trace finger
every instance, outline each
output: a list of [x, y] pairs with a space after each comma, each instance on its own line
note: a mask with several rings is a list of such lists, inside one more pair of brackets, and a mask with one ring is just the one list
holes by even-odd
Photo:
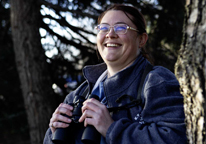
[[66, 116], [64, 116], [60, 114], [54, 114], [51, 119], [50, 122], [51, 123], [53, 123], [59, 121], [67, 123], [71, 123], [72, 120]]
[[92, 98], [89, 99], [86, 99], [88, 100], [84, 101], [83, 105], [84, 104], [88, 102], [91, 102], [98, 105], [99, 103], [100, 105], [100, 101], [96, 99]]
[[102, 104], [98, 101], [94, 99], [93, 99], [86, 101], [83, 105], [82, 109], [82, 113], [87, 109], [94, 110], [92, 111], [97, 111], [98, 109], [102, 107], [103, 104]]
[[49, 126], [53, 134], [55, 132], [56, 128], [65, 128], [69, 126], [69, 124], [58, 122], [53, 122], [51, 123], [50, 121]]
[[54, 123], [50, 123], [50, 127], [55, 128], [55, 129], [58, 128], [65, 128], [69, 126], [69, 124], [61, 122], [52, 122]]
[[92, 118], [86, 118], [84, 121], [84, 126], [86, 127], [88, 125], [93, 125], [94, 127], [94, 124]]
[[61, 105], [58, 107], [57, 108], [53, 114], [65, 114], [69, 116], [73, 116], [72, 115], [71, 109], [73, 109], [73, 107], [66, 104], [62, 105]]
[[[87, 110], [85, 114], [86, 116], [84, 120], [84, 126], [86, 127], [88, 125], [92, 125], [96, 127], [100, 122], [102, 120], [99, 119], [99, 115], [91, 111]], [[91, 114], [93, 116], [88, 116]]]
[[90, 110], [85, 110], [81, 117], [80, 116], [79, 122], [83, 122], [86, 118], [90, 118], [95, 117], [96, 114], [94, 114], [96, 113]]
[[73, 110], [73, 106], [69, 105], [70, 104], [61, 103], [60, 106], [66, 108], [70, 110]]

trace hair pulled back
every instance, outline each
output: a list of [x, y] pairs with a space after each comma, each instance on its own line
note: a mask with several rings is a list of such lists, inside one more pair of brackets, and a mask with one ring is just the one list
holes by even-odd
[[[125, 14], [133, 23], [137, 28], [139, 30], [139, 34], [146, 33], [146, 23], [144, 18], [142, 14], [143, 13], [140, 13], [138, 9], [134, 7], [122, 4], [116, 4], [110, 7], [105, 11], [98, 17], [98, 24], [100, 24], [102, 19], [107, 12], [111, 10], [119, 10], [125, 13]], [[128, 16], [130, 15], [133, 17]]]
[[[132, 22], [137, 28], [139, 34], [147, 33], [146, 32], [146, 23], [144, 17], [140, 11], [136, 8], [132, 6], [121, 4], [115, 4], [111, 6], [105, 11], [101, 14], [99, 15], [98, 20], [98, 24], [100, 24], [102, 19], [107, 12], [113, 10], [118, 10], [124, 12], [125, 14]], [[141, 50], [142, 55], [148, 60], [152, 63], [153, 63], [153, 61], [150, 55], [145, 49], [146, 48], [142, 47]], [[97, 54], [99, 57], [98, 51]]]

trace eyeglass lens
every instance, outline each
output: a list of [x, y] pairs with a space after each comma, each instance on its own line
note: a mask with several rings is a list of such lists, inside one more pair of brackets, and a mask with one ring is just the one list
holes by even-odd
[[100, 26], [99, 24], [97, 28], [100, 33], [108, 33], [109, 32], [111, 28], [113, 28], [116, 34], [125, 34], [127, 30], [127, 25], [123, 24], [117, 24], [113, 26], [110, 26], [106, 24], [100, 24]]

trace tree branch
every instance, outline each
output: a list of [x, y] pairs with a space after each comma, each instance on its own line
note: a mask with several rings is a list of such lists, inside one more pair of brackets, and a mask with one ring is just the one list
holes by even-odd
[[80, 15], [83, 16], [88, 17], [93, 19], [97, 19], [98, 17], [99, 16], [89, 14], [89, 13], [82, 12], [77, 10], [69, 10], [71, 9], [61, 7], [57, 5], [53, 5], [52, 3], [47, 2], [43, 0], [39, 0], [40, 4], [44, 5], [58, 11], [67, 12], [75, 13]]

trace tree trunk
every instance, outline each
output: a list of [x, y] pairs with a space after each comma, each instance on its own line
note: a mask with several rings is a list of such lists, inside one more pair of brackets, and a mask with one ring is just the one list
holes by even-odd
[[11, 20], [12, 32], [15, 54], [16, 63], [21, 83], [21, 87], [24, 99], [25, 106], [27, 113], [29, 126], [30, 130], [30, 134], [31, 144], [38, 144], [43, 143], [43, 138], [47, 128], [48, 128], [49, 120], [54, 109], [53, 107], [55, 102], [54, 99], [55, 95], [52, 88], [52, 84], [48, 69], [48, 63], [46, 63], [46, 56], [41, 44], [39, 31], [40, 19], [40, 5], [38, 4], [38, 0], [11, 0]]
[[181, 87], [181, 92], [184, 97], [184, 108], [186, 119], [185, 119], [187, 131], [188, 140], [190, 144], [201, 144], [206, 143], [205, 134], [205, 109], [206, 107], [205, 102], [206, 94], [205, 96], [206, 85], [205, 81], [206, 77], [206, 22], [206, 0], [186, 0], [186, 10], [183, 39], [181, 47], [180, 52], [175, 68], [175, 73], [180, 83]]

